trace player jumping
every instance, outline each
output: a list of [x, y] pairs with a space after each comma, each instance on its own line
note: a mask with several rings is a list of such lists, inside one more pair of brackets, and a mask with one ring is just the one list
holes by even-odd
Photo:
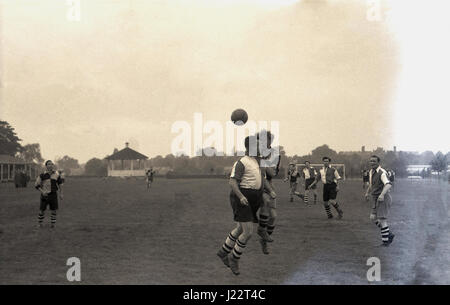
[[[258, 146], [257, 136], [250, 136], [245, 138], [246, 155], [234, 164], [229, 181], [231, 188], [230, 197], [230, 201], [233, 211], [234, 219], [238, 224], [229, 234], [221, 248], [217, 254], [225, 265], [228, 266], [235, 275], [239, 275], [239, 261], [248, 241], [252, 235], [253, 231], [254, 223], [258, 223], [257, 212], [263, 201], [262, 194], [265, 187], [270, 189], [270, 185], [266, 184], [260, 168], [258, 153], [254, 154], [253, 151], [254, 145]], [[271, 189], [270, 193], [273, 198], [277, 196]]]
[[[263, 194], [263, 204], [260, 208], [259, 213], [259, 219], [258, 234], [260, 237], [260, 243], [264, 254], [269, 254], [267, 242], [274, 242], [271, 236], [275, 228], [275, 221], [277, 216], [276, 209], [276, 198], [272, 197], [269, 190], [266, 187]], [[264, 162], [263, 171], [265, 175], [266, 181], [271, 187], [273, 190], [272, 180], [278, 173], [281, 159], [281, 155], [273, 155], [277, 152], [271, 149], [271, 144], [273, 140], [273, 137], [269, 131], [267, 134], [261, 133], [259, 134], [259, 138], [262, 143], [262, 146], [267, 148], [270, 152], [263, 161]], [[271, 164], [270, 158], [272, 158], [275, 157], [276, 164]], [[268, 143], [265, 143], [266, 139]]]

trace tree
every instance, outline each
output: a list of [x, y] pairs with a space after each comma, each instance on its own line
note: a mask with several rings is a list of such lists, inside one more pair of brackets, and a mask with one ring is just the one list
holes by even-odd
[[433, 152], [431, 151], [426, 151], [420, 154], [420, 160], [421, 164], [431, 164], [432, 160], [436, 159], [435, 158], [435, 156]]
[[431, 161], [430, 164], [433, 170], [438, 172], [439, 175], [442, 171], [446, 171], [448, 166], [447, 159], [445, 155], [441, 152], [439, 151]]
[[93, 158], [88, 161], [87, 162], [85, 166], [85, 172], [87, 175], [94, 176], [106, 176], [107, 174], [107, 163], [103, 160], [97, 158]]
[[40, 144], [36, 143], [32, 144], [28, 144], [24, 146], [23, 147], [21, 151], [18, 155], [18, 157], [28, 162], [33, 162], [39, 164], [43, 164], [44, 160], [41, 155], [40, 146]]
[[79, 161], [75, 159], [66, 155], [65, 156], [56, 160], [56, 164], [59, 169], [63, 169], [69, 176], [71, 173], [71, 169], [76, 169], [80, 168], [80, 166], [78, 162]]
[[324, 144], [324, 145], [318, 147], [313, 150], [312, 151], [311, 156], [312, 154], [312, 162], [315, 163], [320, 163], [322, 162], [322, 158], [326, 156], [332, 159], [332, 163], [336, 161], [334, 160], [337, 155], [337, 152], [331, 149], [328, 145]]
[[14, 129], [8, 122], [4, 121], [0, 121], [0, 154], [4, 154], [12, 156], [14, 156], [21, 151], [22, 147], [20, 143], [19, 143], [21, 140], [17, 135], [14, 130]]

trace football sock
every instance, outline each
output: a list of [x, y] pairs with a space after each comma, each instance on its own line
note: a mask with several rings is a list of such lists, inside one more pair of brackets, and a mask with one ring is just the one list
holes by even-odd
[[265, 215], [260, 215], [259, 220], [259, 229], [261, 230], [265, 230], [267, 227], [268, 222], [269, 218], [269, 216]]
[[332, 216], [331, 210], [329, 205], [325, 205], [324, 207], [328, 217], [331, 218]]
[[56, 223], [56, 211], [52, 211], [51, 214], [51, 225], [53, 225], [53, 227]]
[[226, 253], [230, 253], [233, 249], [235, 245], [236, 241], [236, 239], [232, 234], [231, 232], [230, 232], [223, 245], [222, 248]]
[[38, 223], [41, 224], [43, 223], [44, 217], [44, 213], [42, 212], [41, 211], [38, 215]]
[[241, 256], [246, 246], [246, 242], [242, 242], [240, 239], [237, 239], [236, 243], [233, 249], [233, 256], [235, 259], [239, 259]]
[[387, 226], [382, 228], [381, 229], [381, 238], [383, 243], [385, 243], [389, 241], [389, 226]]

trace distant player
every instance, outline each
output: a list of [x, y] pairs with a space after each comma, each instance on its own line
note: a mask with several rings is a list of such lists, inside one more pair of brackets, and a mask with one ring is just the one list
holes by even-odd
[[362, 172], [363, 185], [363, 189], [365, 189], [369, 184], [369, 170], [365, 169]]
[[369, 186], [365, 194], [366, 200], [372, 202], [372, 211], [369, 218], [380, 228], [381, 232], [382, 246], [389, 246], [392, 242], [395, 235], [391, 233], [387, 220], [392, 199], [390, 193], [391, 183], [388, 177], [387, 171], [380, 166], [380, 158], [374, 154], [370, 159], [371, 170], [369, 174]]
[[[254, 145], [258, 145], [256, 136], [250, 136], [245, 138], [246, 155], [234, 164], [229, 181], [231, 187], [230, 198], [230, 202], [233, 210], [234, 220], [238, 224], [229, 234], [221, 248], [217, 254], [225, 265], [228, 266], [235, 275], [239, 275], [239, 260], [245, 249], [247, 242], [253, 233], [254, 223], [258, 223], [257, 212], [263, 202], [262, 194], [265, 186], [263, 174], [260, 167], [259, 158], [250, 154], [250, 150]], [[271, 189], [270, 193], [272, 198], [276, 198], [276, 194]]]
[[395, 176], [395, 172], [391, 169], [389, 169], [387, 170], [388, 178], [390, 181], [392, 186], [391, 189], [393, 192], [394, 188]]
[[303, 200], [304, 196], [297, 191], [298, 184], [298, 180], [301, 176], [296, 167], [296, 164], [293, 162], [291, 162], [288, 169], [287, 176], [284, 181], [289, 181], [290, 185], [290, 194], [289, 192], [290, 198], [290, 202], [293, 202], [293, 196], [295, 195], [299, 197]]
[[314, 187], [318, 182], [318, 181], [322, 181], [323, 185], [323, 195], [324, 207], [326, 212], [329, 219], [333, 218], [329, 203], [335, 208], [338, 213], [338, 217], [340, 220], [343, 216], [343, 212], [340, 207], [336, 200], [338, 191], [339, 191], [338, 182], [341, 178], [336, 168], [330, 166], [331, 159], [328, 157], [324, 157], [322, 158], [324, 166], [320, 170], [315, 180], [309, 187], [310, 188]]
[[314, 167], [311, 166], [309, 161], [305, 161], [305, 166], [302, 171], [302, 176], [305, 182], [305, 193], [304, 200], [307, 205], [310, 197], [310, 193], [313, 192], [314, 198], [314, 204], [316, 204], [318, 195], [317, 192], [317, 188], [315, 184], [311, 187], [310, 187], [314, 182], [317, 175], [317, 172]]
[[146, 175], [147, 189], [149, 189], [150, 188], [152, 183], [153, 183], [153, 179], [155, 172], [154, 170], [153, 172], [153, 168], [150, 168], [150, 169], [146, 171]]
[[44, 219], [44, 213], [48, 205], [51, 212], [51, 228], [54, 228], [56, 224], [56, 218], [58, 207], [58, 192], [59, 194], [59, 199], [62, 200], [63, 198], [63, 188], [62, 190], [63, 180], [58, 171], [54, 171], [54, 166], [52, 161], [49, 160], [45, 162], [46, 170], [45, 172], [40, 174], [37, 178], [35, 184], [36, 189], [40, 191], [41, 194], [40, 199], [40, 209], [38, 217], [38, 221], [39, 227], [41, 227]]

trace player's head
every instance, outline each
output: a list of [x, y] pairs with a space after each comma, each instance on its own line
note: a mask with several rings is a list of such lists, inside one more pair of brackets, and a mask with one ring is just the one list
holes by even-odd
[[45, 163], [45, 166], [48, 171], [52, 171], [54, 169], [54, 165], [52, 161], [51, 160], [47, 160]]
[[323, 163], [325, 166], [329, 166], [329, 165], [331, 161], [331, 160], [330, 158], [325, 156], [325, 157], [322, 158]]
[[269, 131], [263, 130], [258, 133], [257, 134], [257, 138], [259, 142], [262, 147], [265, 147], [270, 149], [274, 138], [274, 135]]
[[294, 162], [290, 162], [289, 164], [289, 168], [292, 169], [295, 167], [295, 163]]
[[308, 167], [310, 166], [310, 162], [308, 160], [304, 162], [305, 166]]
[[256, 136], [247, 136], [244, 141], [245, 146], [246, 150], [246, 155], [253, 156], [259, 156], [258, 137]]
[[381, 159], [376, 155], [372, 155], [369, 160], [369, 161], [371, 168], [375, 169], [379, 166]]

